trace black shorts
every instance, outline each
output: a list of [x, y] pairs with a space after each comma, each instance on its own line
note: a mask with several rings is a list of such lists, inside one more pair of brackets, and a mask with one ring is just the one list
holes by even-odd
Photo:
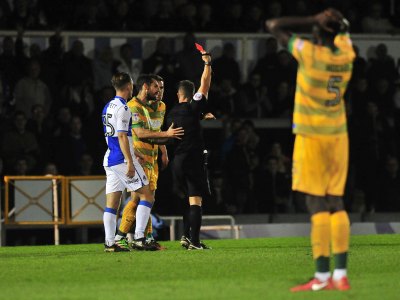
[[171, 164], [174, 183], [174, 192], [177, 194], [182, 194], [182, 192], [189, 197], [197, 196], [204, 197], [208, 195], [207, 180], [204, 166], [204, 162], [203, 153], [199, 151], [200, 152], [184, 153], [176, 154]]

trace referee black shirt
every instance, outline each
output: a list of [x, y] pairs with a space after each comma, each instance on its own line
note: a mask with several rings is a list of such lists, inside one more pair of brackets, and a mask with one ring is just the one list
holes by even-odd
[[203, 114], [206, 108], [207, 99], [202, 93], [196, 93], [190, 101], [188, 102], [177, 103], [171, 110], [167, 116], [166, 125], [168, 129], [174, 122], [174, 128], [182, 127], [184, 130], [184, 135], [181, 140], [175, 140], [175, 155], [186, 153], [190, 153], [199, 151], [203, 152], [204, 146], [203, 131], [200, 123], [202, 114]]

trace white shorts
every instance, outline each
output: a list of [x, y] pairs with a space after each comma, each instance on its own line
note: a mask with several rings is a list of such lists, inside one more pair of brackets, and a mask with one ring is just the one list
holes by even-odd
[[106, 181], [106, 194], [122, 191], [126, 188], [131, 191], [135, 191], [139, 189], [144, 186], [148, 185], [149, 183], [148, 179], [141, 165], [135, 160], [134, 161], [135, 175], [132, 179], [126, 176], [127, 169], [127, 165], [128, 164], [124, 163], [109, 167], [104, 167], [107, 176]]

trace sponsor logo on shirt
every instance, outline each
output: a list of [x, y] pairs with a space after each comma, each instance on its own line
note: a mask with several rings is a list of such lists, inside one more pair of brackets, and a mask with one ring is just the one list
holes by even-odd
[[151, 128], [155, 129], [159, 129], [160, 128], [162, 124], [160, 120], [149, 120], [149, 121]]

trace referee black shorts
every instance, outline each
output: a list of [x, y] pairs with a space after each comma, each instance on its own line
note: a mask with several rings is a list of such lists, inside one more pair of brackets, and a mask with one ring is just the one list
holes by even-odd
[[173, 189], [176, 194], [181, 194], [182, 192], [189, 197], [197, 196], [201, 197], [205, 197], [208, 193], [206, 173], [204, 167], [204, 160], [202, 151], [198, 152], [176, 154], [171, 164], [174, 185]]

